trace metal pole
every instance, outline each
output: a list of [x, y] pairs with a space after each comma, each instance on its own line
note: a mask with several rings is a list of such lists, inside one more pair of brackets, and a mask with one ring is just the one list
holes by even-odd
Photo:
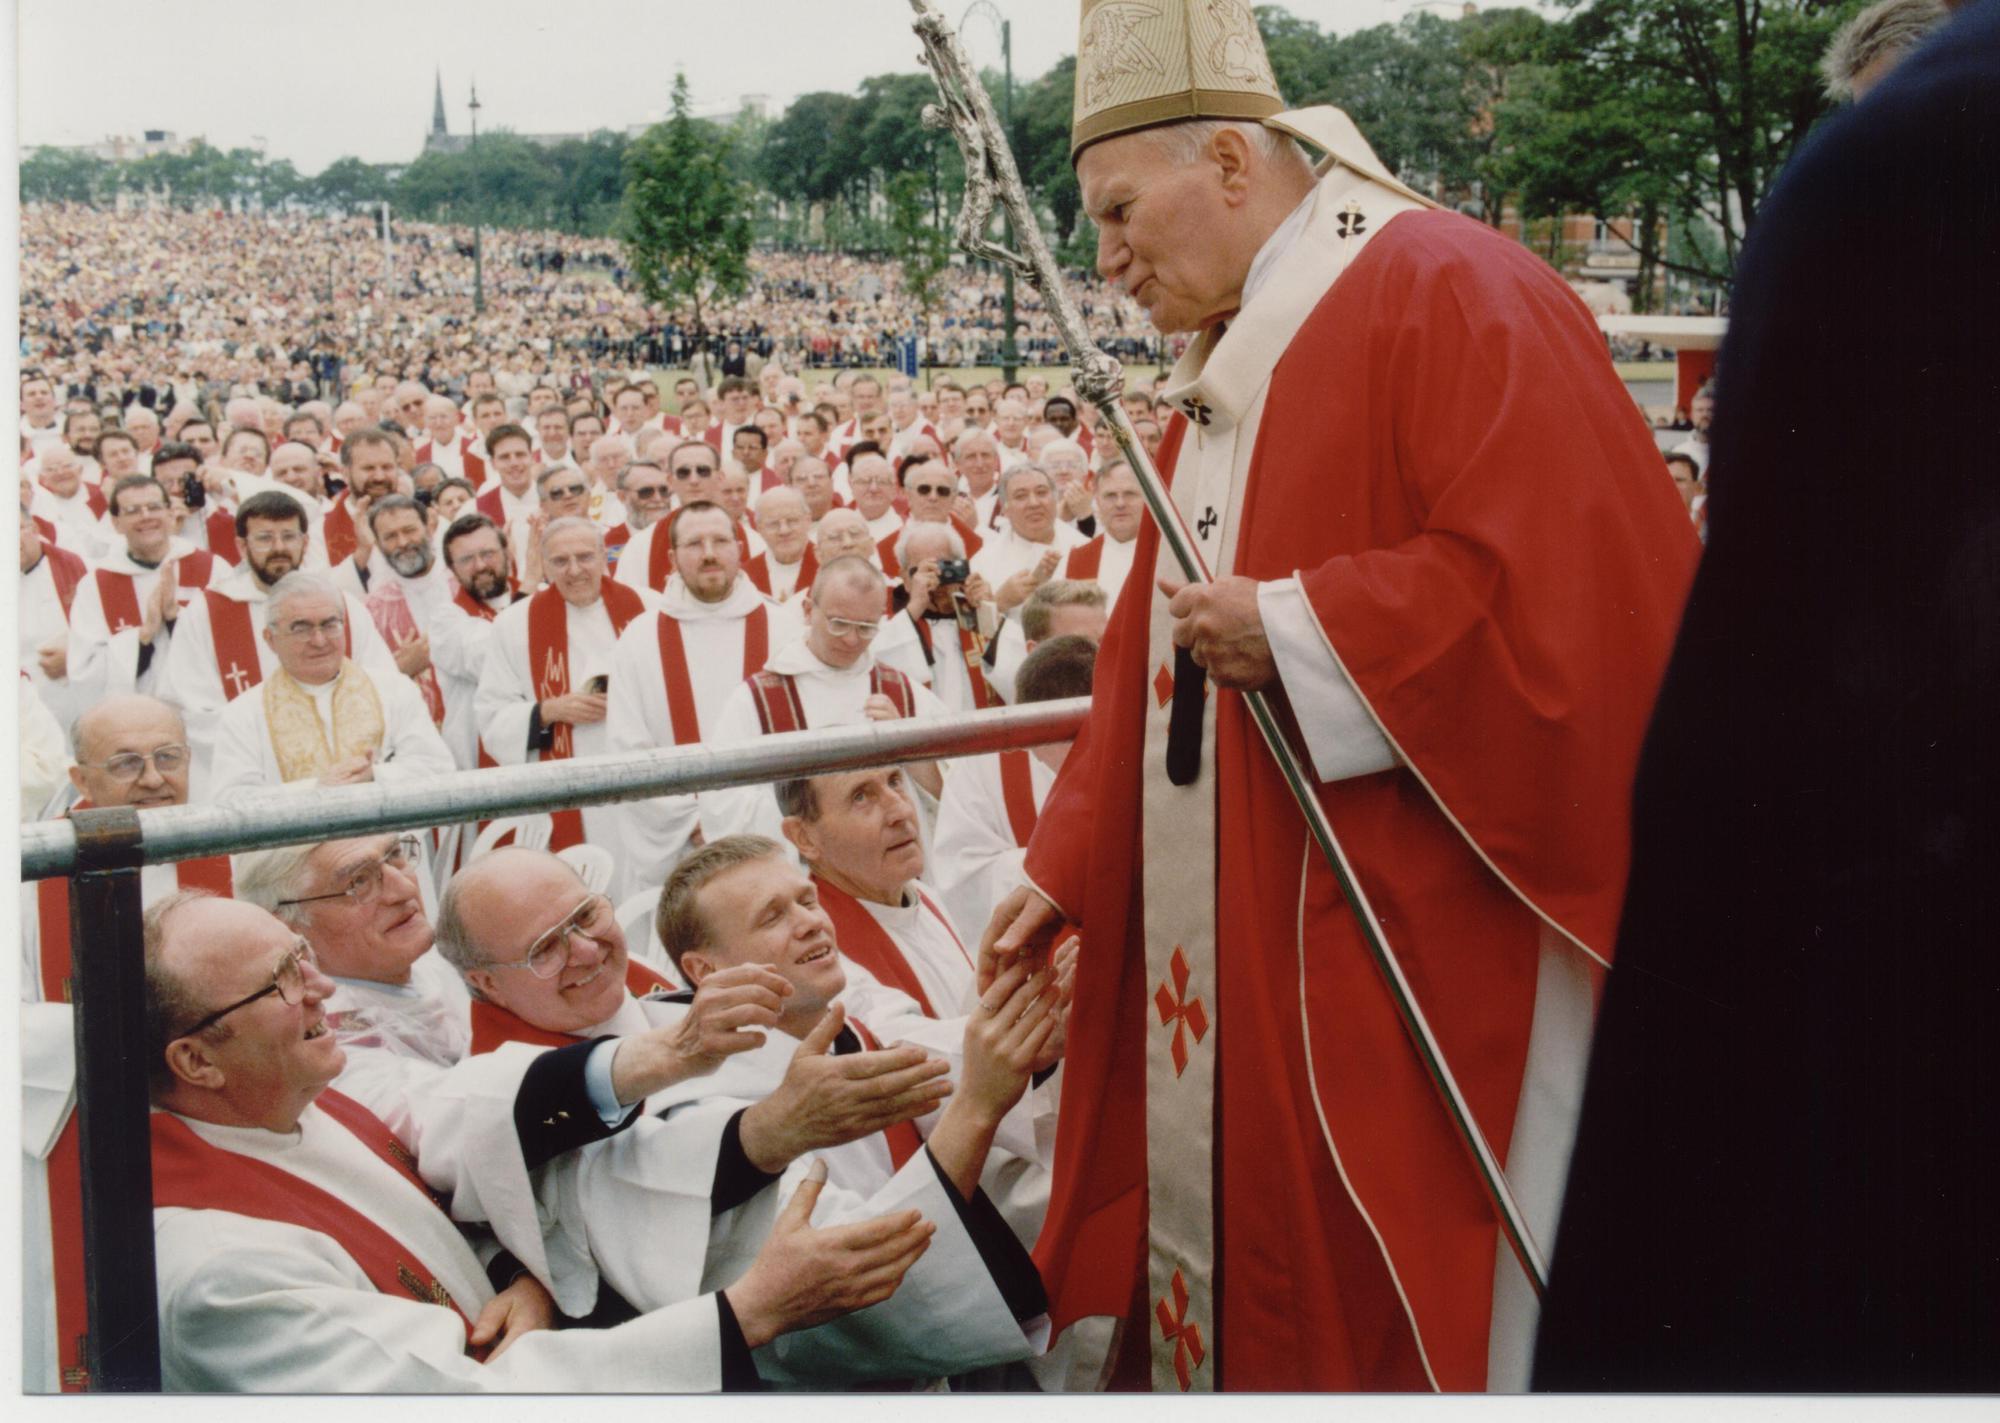
[[484, 313], [482, 232], [483, 224], [483, 191], [480, 181], [480, 170], [477, 158], [477, 115], [481, 106], [477, 98], [476, 81], [472, 85], [469, 108], [471, 116], [471, 146], [474, 198], [474, 315], [478, 316]]
[[71, 948], [85, 1280], [89, 1325], [83, 1356], [92, 1392], [160, 1392], [161, 1385], [151, 1179], [140, 864], [144, 854], [139, 816], [129, 806], [77, 812], [73, 819], [79, 873], [71, 884]]
[[[976, 754], [1068, 740], [1078, 734], [1090, 705], [1081, 698], [934, 718], [910, 719], [775, 735], [713, 747], [697, 745], [455, 773], [393, 788], [371, 785], [262, 792], [228, 804], [188, 805], [138, 811], [147, 864], [406, 828], [421, 828], [571, 807], [641, 799], [857, 769], [912, 759]], [[80, 823], [86, 812], [70, 819], [29, 823], [21, 827], [21, 870], [24, 881], [78, 872]]]

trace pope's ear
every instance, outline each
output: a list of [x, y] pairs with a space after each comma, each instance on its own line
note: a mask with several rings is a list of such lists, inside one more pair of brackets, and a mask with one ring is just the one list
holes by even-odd
[[1217, 166], [1225, 199], [1235, 206], [1248, 198], [1251, 155], [1250, 142], [1232, 128], [1220, 128], [1211, 137], [1208, 156]]

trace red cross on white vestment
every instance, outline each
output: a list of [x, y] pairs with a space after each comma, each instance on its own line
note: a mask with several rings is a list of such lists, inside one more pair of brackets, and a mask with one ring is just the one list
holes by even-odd
[[1188, 1058], [1186, 1034], [1191, 1032], [1195, 1042], [1201, 1043], [1209, 1025], [1200, 998], [1188, 998], [1186, 993], [1190, 972], [1181, 948], [1177, 946], [1170, 961], [1172, 985], [1163, 982], [1156, 988], [1155, 1001], [1163, 1027], [1172, 1027], [1170, 1050], [1177, 1076], [1184, 1073]]
[[1157, 672], [1153, 682], [1153, 686], [1159, 707], [1164, 708], [1172, 698], [1174, 682], [1170, 663], [1163, 662]]
[[1165, 1298], [1156, 1301], [1156, 1316], [1163, 1333], [1163, 1340], [1174, 1345], [1174, 1364], [1178, 1382], [1182, 1391], [1190, 1390], [1192, 1368], [1201, 1366], [1205, 1356], [1198, 1325], [1187, 1320], [1189, 1295], [1180, 1270], [1175, 1270], [1171, 1280], [1172, 1304]]
[[250, 679], [245, 671], [233, 661], [223, 679], [231, 688], [230, 695], [232, 699], [242, 694], [250, 683]]

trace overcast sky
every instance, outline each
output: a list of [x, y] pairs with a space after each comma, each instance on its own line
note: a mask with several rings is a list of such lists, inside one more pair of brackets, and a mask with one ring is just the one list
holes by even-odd
[[[662, 117], [677, 65], [685, 64], [697, 109], [732, 108], [743, 95], [769, 95], [774, 113], [798, 94], [819, 90], [851, 91], [866, 75], [919, 68], [907, 0], [470, 0], [343, 0], [329, 5], [254, 0], [18, 0], [19, 140], [22, 146], [83, 144], [156, 127], [227, 148], [265, 142], [269, 157], [290, 159], [305, 174], [350, 153], [375, 163], [415, 157], [431, 119], [434, 67], [442, 69], [450, 129], [466, 132], [469, 83], [478, 80], [482, 128], [549, 133], [617, 128]], [[998, 8], [1012, 20], [1015, 77], [1032, 79], [1075, 48], [1077, 0], [1002, 0]], [[1290, 11], [1338, 34], [1394, 20], [1420, 5], [1456, 8], [1439, 0], [1291, 0]], [[976, 16], [965, 32], [977, 62], [999, 66], [998, 27]], [[963, 16], [967, 0], [944, 0], [946, 15]]]

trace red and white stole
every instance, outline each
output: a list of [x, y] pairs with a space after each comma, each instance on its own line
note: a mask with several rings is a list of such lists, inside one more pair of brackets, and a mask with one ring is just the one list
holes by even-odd
[[[572, 1046], [589, 1038], [534, 1026], [510, 1011], [488, 1000], [474, 997], [470, 1005], [471, 1042], [468, 1052], [473, 1055], [489, 1053], [510, 1042], [553, 1048]], [[625, 987], [635, 997], [643, 997], [656, 992], [671, 993], [679, 991], [678, 985], [635, 957], [628, 955]]]
[[1096, 580], [1099, 575], [1107, 535], [1100, 534], [1071, 550], [1064, 564], [1064, 578], [1074, 580]]
[[[904, 1164], [924, 1148], [923, 1139], [912, 1121], [904, 1120], [886, 1128], [881, 1132], [889, 1151], [893, 1167], [900, 1170]], [[864, 1051], [881, 1051], [881, 1045], [873, 1033], [859, 1020], [850, 1017], [849, 1022]]]
[[58, 531], [54, 522], [41, 516], [31, 516], [34, 524], [42, 541], [46, 544], [54, 544], [58, 537]]
[[[884, 984], [908, 995], [918, 1003], [927, 1017], [939, 1017], [901, 947], [856, 897], [815, 874], [813, 880], [820, 902], [833, 923], [839, 951]], [[911, 886], [923, 909], [941, 924], [970, 964], [972, 959], [947, 918], [919, 887]]]
[[355, 526], [347, 495], [343, 493], [328, 509], [322, 520], [322, 533], [329, 565], [335, 568], [355, 552], [358, 542]]
[[[225, 701], [231, 701], [262, 681], [261, 663], [257, 649], [258, 643], [249, 602], [231, 598], [213, 589], [204, 589], [203, 594], [209, 610], [212, 641], [218, 674]], [[344, 656], [352, 659], [354, 636], [350, 621], [343, 629]]]
[[[778, 734], [807, 729], [805, 714], [794, 676], [764, 669], [747, 678], [764, 734]], [[908, 677], [899, 670], [876, 663], [870, 669], [870, 693], [888, 696], [901, 718], [914, 715], [914, 691]]]
[[[399, 648], [421, 635], [413, 610], [400, 586], [387, 582], [370, 594], [365, 604], [379, 632], [392, 650]], [[434, 666], [427, 666], [421, 673], [412, 678], [424, 699], [434, 725], [442, 725], [446, 711], [441, 683]]]
[[496, 486], [479, 494], [476, 499], [476, 508], [504, 531], [507, 521], [502, 502], [500, 486]]
[[[98, 569], [96, 575], [101, 604], [109, 631], [114, 634], [139, 626], [144, 622], [138, 604], [135, 575], [111, 569]], [[175, 580], [182, 588], [204, 587], [211, 577], [215, 560], [209, 552], [193, 550], [176, 560]]]
[[[676, 509], [663, 520], [655, 524], [648, 550], [647, 583], [654, 592], [662, 592], [673, 571], [673, 527], [682, 510]], [[740, 560], [747, 563], [751, 558], [747, 535], [740, 523], [732, 522], [732, 532], [738, 545]]]
[[[976, 710], [984, 710], [1003, 704], [987, 680], [982, 648], [974, 630], [959, 623], [954, 619], [951, 624], [957, 633], [959, 650], [968, 674]], [[929, 619], [921, 616], [912, 619], [927, 654], [934, 663], [936, 655], [933, 630]]]
[[[380, 1293], [453, 1309], [470, 1340], [472, 1321], [417, 1254], [356, 1207], [275, 1164], [214, 1146], [174, 1115], [156, 1111], [150, 1119], [154, 1206], [220, 1211], [305, 1227], [331, 1237], [356, 1263]], [[316, 1105], [443, 1211], [444, 1206], [416, 1172], [414, 1160], [385, 1124], [361, 1104], [329, 1088], [316, 1099]]]
[[1037, 823], [1039, 813], [1035, 802], [1029, 753], [1020, 749], [999, 752], [999, 765], [1003, 802], [1010, 829], [1017, 846], [1026, 847]]
[[[553, 584], [532, 596], [527, 621], [529, 664], [538, 701], [566, 695], [571, 691], [568, 650], [567, 604]], [[601, 596], [616, 635], [645, 610], [641, 595], [624, 585], [608, 579], [601, 584]], [[574, 808], [552, 812], [554, 829], [549, 847], [558, 850], [584, 841], [581, 812]], [[543, 759], [568, 759], [574, 755], [574, 734], [570, 723], [553, 723], [550, 748], [541, 753]]]
[[[743, 571], [757, 588], [767, 596], [779, 597], [773, 589], [770, 571], [770, 555], [768, 550], [747, 560], [743, 566]], [[790, 592], [779, 601], [809, 590], [819, 570], [815, 546], [808, 541], [801, 558], [798, 575]]]
[[[686, 657], [684, 638], [678, 619], [666, 613], [657, 616], [659, 649], [673, 739], [676, 745], [689, 745], [701, 741], [696, 701]], [[743, 675], [746, 679], [762, 669], [769, 655], [768, 611], [764, 605], [758, 605], [743, 620]]]
[[52, 581], [66, 622], [70, 615], [76, 591], [88, 571], [88, 565], [80, 556], [45, 539], [42, 544], [44, 560], [48, 562]]

